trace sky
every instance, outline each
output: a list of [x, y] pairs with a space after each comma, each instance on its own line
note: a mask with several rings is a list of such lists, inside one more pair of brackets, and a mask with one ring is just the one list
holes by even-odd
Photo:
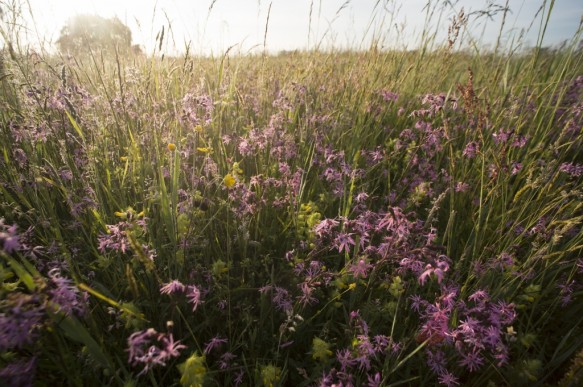
[[[0, 0], [0, 5], [17, 1], [22, 1], [27, 28], [24, 40], [35, 46], [43, 45], [50, 50], [67, 20], [76, 14], [95, 14], [108, 18], [116, 16], [132, 30], [133, 44], [139, 44], [148, 54], [157, 51], [156, 37], [164, 26], [165, 36], [161, 51], [170, 55], [184, 52], [186, 45], [190, 43], [190, 52], [198, 54], [222, 54], [231, 46], [233, 51], [243, 53], [266, 50], [275, 53], [284, 50], [330, 48], [367, 49], [373, 40], [379, 42], [378, 47], [414, 49], [419, 43], [428, 9], [436, 8], [432, 26], [438, 31], [437, 44], [447, 40], [447, 27], [451, 24], [452, 16], [463, 8], [472, 28], [466, 31], [466, 42], [474, 41], [484, 45], [494, 46], [501, 23], [501, 13], [490, 18], [479, 15], [478, 11], [486, 9], [489, 4], [504, 6], [507, 2], [511, 11], [506, 17], [502, 42], [515, 42], [523, 32], [523, 47], [536, 45], [542, 17], [546, 18], [552, 0], [386, 0], [127, 0]], [[573, 38], [583, 17], [583, 0], [555, 0], [542, 45], [554, 45]], [[547, 7], [537, 14], [543, 4]], [[450, 3], [442, 8], [443, 3]]]

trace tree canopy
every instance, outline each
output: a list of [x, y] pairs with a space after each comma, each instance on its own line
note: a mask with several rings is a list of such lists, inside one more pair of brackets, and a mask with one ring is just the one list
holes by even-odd
[[56, 42], [60, 51], [64, 53], [80, 53], [90, 49], [95, 50], [99, 50], [114, 51], [116, 48], [121, 51], [131, 50], [132, 37], [130, 29], [116, 17], [111, 19], [107, 19], [97, 15], [77, 15], [69, 20], [65, 26], [61, 29], [60, 37]]

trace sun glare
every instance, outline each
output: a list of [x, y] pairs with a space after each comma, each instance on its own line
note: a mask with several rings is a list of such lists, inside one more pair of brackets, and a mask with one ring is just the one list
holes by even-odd
[[53, 44], [58, 39], [60, 32], [70, 19], [78, 15], [96, 15], [107, 19], [117, 17], [130, 28], [135, 42], [139, 44], [147, 43], [144, 39], [146, 35], [142, 30], [146, 20], [153, 20], [152, 14], [156, 11], [156, 3], [151, 1], [141, 1], [133, 0], [120, 2], [111, 0], [89, 1], [85, 0], [72, 2], [64, 0], [30, 0], [30, 16], [32, 20], [35, 32], [40, 43], [45, 44]]
[[[201, 53], [222, 52], [235, 45], [242, 52], [255, 47], [272, 51], [333, 47], [367, 49], [373, 40], [381, 38], [383, 47], [389, 46], [404, 49], [411, 49], [419, 43], [415, 38], [423, 28], [426, 0], [388, 1], [380, 9], [376, 0], [363, 0], [358, 2], [332, 1], [304, 1], [300, 2], [243, 0], [212, 0], [200, 1], [178, 0], [81, 0], [72, 2], [67, 0], [28, 0], [31, 11], [30, 41], [34, 44], [53, 46], [67, 20], [78, 14], [89, 14], [109, 18], [116, 17], [131, 29], [133, 42], [151, 53], [157, 45], [156, 37], [164, 27], [166, 34], [166, 44], [163, 48], [166, 53], [182, 53], [187, 45]], [[556, 44], [573, 36], [577, 28], [583, 7], [574, 0], [565, 0], [555, 5], [545, 40], [549, 44]], [[493, 44], [498, 34], [501, 21], [500, 13], [491, 18], [476, 19], [478, 13], [472, 12], [479, 6], [475, 0], [461, 0], [454, 3], [457, 10], [463, 7], [467, 15], [471, 15], [477, 28], [469, 33], [486, 44]], [[537, 35], [534, 29], [526, 32], [538, 9], [531, 4], [518, 0], [512, 0], [508, 3], [512, 10], [505, 22], [509, 31], [526, 31], [525, 40], [531, 45], [536, 43]], [[440, 37], [447, 35], [446, 26], [440, 29]]]

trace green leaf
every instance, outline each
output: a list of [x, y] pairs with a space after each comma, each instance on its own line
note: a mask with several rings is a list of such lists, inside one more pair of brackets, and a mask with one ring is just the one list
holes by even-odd
[[76, 131], [82, 139], [84, 142], [85, 140], [85, 138], [83, 133], [81, 129], [75, 120], [68, 111], [65, 111], [69, 119], [69, 120]]
[[112, 369], [111, 362], [102, 350], [100, 346], [81, 323], [74, 316], [68, 316], [58, 321], [58, 325], [66, 336], [75, 341], [84, 344], [87, 348], [89, 355], [104, 368]]
[[1, 256], [9, 263], [12, 269], [29, 290], [32, 291], [36, 288], [33, 277], [28, 270], [13, 258], [1, 251]]

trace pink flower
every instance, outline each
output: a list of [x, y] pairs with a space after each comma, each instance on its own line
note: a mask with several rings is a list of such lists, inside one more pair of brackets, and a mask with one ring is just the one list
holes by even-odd
[[477, 370], [483, 365], [484, 359], [480, 354], [480, 351], [475, 350], [466, 354], [462, 354], [463, 359], [459, 361], [459, 366], [465, 366], [471, 373]]
[[355, 365], [356, 361], [353, 357], [349, 349], [344, 349], [342, 350], [338, 350], [336, 353], [336, 358], [340, 364], [342, 373], [343, 372], [347, 370], [346, 369], [351, 367]]
[[181, 282], [177, 280], [175, 280], [163, 285], [160, 289], [160, 293], [162, 294], [166, 294], [170, 295], [171, 294], [182, 293], [187, 288]]
[[179, 350], [186, 348], [188, 348], [184, 345], [180, 344], [179, 345], [180, 341], [175, 341], [173, 337], [172, 333], [166, 334], [160, 334], [159, 337], [163, 345], [162, 350], [160, 353], [160, 357], [164, 360], [180, 356]]
[[470, 185], [464, 182], [458, 182], [455, 187], [455, 192], [466, 192], [470, 187]]
[[456, 386], [460, 385], [459, 384], [458, 378], [454, 375], [448, 372], [442, 372], [438, 379], [439, 383], [444, 385], [448, 387]]
[[208, 354], [215, 348], [221, 345], [222, 344], [226, 344], [229, 340], [225, 338], [221, 338], [220, 336], [216, 336], [210, 340], [206, 345], [204, 350], [204, 354]]
[[235, 355], [230, 352], [225, 352], [220, 358], [219, 364], [219, 368], [222, 369], [226, 369], [230, 367], [231, 361], [235, 359], [237, 355]]
[[354, 240], [351, 236], [351, 234], [343, 233], [339, 233], [336, 238], [334, 242], [334, 247], [336, 247], [337, 248], [339, 253], [341, 253], [344, 251], [349, 252], [350, 248], [350, 246], [354, 246], [355, 245], [355, 241]]
[[189, 285], [187, 288], [187, 294], [188, 302], [192, 304], [193, 306], [193, 310], [194, 312], [201, 303], [202, 305], [201, 294], [201, 293], [199, 289], [194, 285]]
[[470, 159], [475, 158], [479, 151], [479, 144], [476, 142], [469, 142], [466, 146], [462, 154], [464, 156], [470, 158]]
[[418, 279], [421, 285], [425, 285], [424, 284], [426, 280], [431, 274], [435, 274], [440, 285], [442, 281], [445, 273], [449, 269], [449, 265], [444, 261], [437, 261], [436, 267], [434, 267], [430, 264], [427, 264], [424, 272], [420, 275]]
[[378, 372], [373, 376], [375, 377], [368, 375], [368, 387], [377, 387], [381, 386], [382, 378], [380, 373]]
[[139, 376], [145, 373], [156, 365], [165, 366], [167, 361], [173, 358], [180, 356], [180, 350], [187, 347], [183, 345], [178, 341], [175, 341], [172, 334], [158, 333], [153, 327], [146, 330], [133, 333], [127, 340], [129, 356], [128, 361], [131, 365], [144, 365], [143, 370], [137, 375]]
[[316, 298], [312, 295], [315, 289], [315, 288], [311, 286], [308, 283], [304, 282], [297, 286], [299, 286], [302, 292], [302, 295], [298, 297], [300, 303], [304, 305], [309, 305], [314, 304], [318, 302], [317, 298]]
[[325, 219], [315, 226], [313, 231], [314, 231], [317, 236], [321, 238], [331, 233], [332, 229], [336, 227], [339, 223], [339, 222], [333, 219]]
[[19, 237], [16, 232], [16, 225], [10, 226], [4, 226], [4, 219], [0, 217], [0, 244], [5, 252], [11, 253], [20, 249]]
[[368, 272], [373, 266], [372, 264], [366, 263], [365, 259], [360, 259], [357, 264], [355, 264], [351, 265], [348, 269], [348, 271], [352, 273], [355, 278], [361, 278], [359, 277], [365, 278], [368, 276]]

